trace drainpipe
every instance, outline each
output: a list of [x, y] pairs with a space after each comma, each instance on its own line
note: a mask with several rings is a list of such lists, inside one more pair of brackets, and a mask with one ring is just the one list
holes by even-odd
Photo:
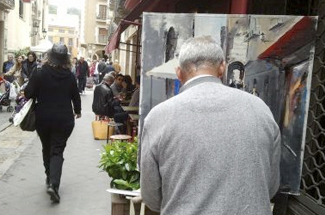
[[248, 1], [250, 0], [231, 0], [231, 6], [230, 13], [233, 14], [245, 14], [247, 13], [247, 9]]

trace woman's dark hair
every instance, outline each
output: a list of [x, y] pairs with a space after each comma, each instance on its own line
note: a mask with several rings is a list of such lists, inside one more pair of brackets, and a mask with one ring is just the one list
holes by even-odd
[[27, 54], [27, 59], [29, 55], [32, 55], [34, 59], [33, 61], [34, 63], [37, 59], [35, 52], [31, 51], [30, 50]]
[[125, 75], [124, 78], [125, 83], [126, 82], [128, 86], [131, 85], [132, 85], [132, 79], [130, 75]]

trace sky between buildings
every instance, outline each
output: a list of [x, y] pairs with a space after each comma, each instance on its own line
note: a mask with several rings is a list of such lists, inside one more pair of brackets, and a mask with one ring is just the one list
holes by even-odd
[[84, 5], [84, 0], [49, 0], [49, 4], [54, 5], [60, 6], [60, 5], [68, 7], [75, 7], [79, 9], [81, 9]]

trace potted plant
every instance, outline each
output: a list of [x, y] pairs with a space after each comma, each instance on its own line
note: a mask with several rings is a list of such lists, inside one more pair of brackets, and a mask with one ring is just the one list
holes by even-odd
[[116, 140], [109, 144], [103, 146], [103, 150], [101, 153], [100, 163], [99, 168], [107, 172], [112, 179], [111, 184], [111, 188], [121, 189], [126, 190], [136, 190], [140, 188], [140, 175], [139, 171], [137, 167], [137, 153], [138, 145], [137, 138], [135, 138], [134, 142], [128, 142], [124, 141]]

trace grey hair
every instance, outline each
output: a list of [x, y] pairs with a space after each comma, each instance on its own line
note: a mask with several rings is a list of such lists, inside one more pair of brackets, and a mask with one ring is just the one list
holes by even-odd
[[103, 78], [104, 81], [109, 81], [113, 82], [115, 78], [113, 78], [115, 77], [110, 74], [106, 74]]
[[225, 60], [223, 51], [219, 45], [209, 36], [200, 36], [202, 37], [191, 38], [185, 41], [182, 46], [179, 53], [179, 59], [180, 67], [183, 71], [188, 72], [195, 72], [199, 69], [204, 68], [216, 68]]

